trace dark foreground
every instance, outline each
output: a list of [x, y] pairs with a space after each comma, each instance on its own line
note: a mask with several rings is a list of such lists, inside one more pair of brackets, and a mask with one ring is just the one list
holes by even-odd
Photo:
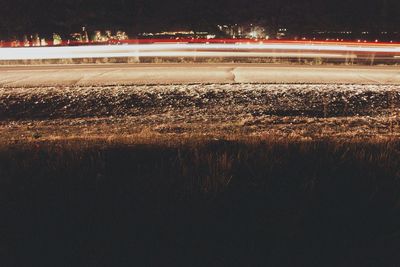
[[0, 208], [1, 213], [0, 258], [3, 266], [394, 266], [399, 263], [400, 233], [400, 141], [335, 142], [331, 141], [282, 141], [266, 140], [249, 142], [210, 141], [175, 144], [130, 145], [98, 143], [39, 142], [22, 145], [4, 145], [0, 150]]

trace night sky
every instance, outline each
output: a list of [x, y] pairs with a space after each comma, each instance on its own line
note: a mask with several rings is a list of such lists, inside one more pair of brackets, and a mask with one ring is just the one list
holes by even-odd
[[121, 29], [131, 33], [146, 31], [181, 29], [209, 29], [216, 24], [241, 23], [259, 23], [272, 30], [281, 27], [286, 27], [294, 31], [301, 31], [325, 29], [339, 29], [379, 31], [384, 30], [400, 30], [400, 0], [253, 0], [158, 0], [0, 0], [0, 38], [27, 33], [35, 33], [48, 34], [54, 32], [64, 34], [79, 30], [82, 25], [87, 26], [89, 30], [100, 29]]

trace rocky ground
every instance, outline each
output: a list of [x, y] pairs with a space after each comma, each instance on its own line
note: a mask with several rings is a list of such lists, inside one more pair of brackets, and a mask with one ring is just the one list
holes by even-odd
[[48, 87], [0, 88], [0, 143], [21, 142], [36, 140], [89, 139], [122, 139], [132, 142], [140, 140], [152, 140], [156, 138], [177, 139], [199, 137], [238, 139], [253, 137], [264, 137], [305, 139], [344, 138], [366, 138], [391, 139], [400, 137], [400, 85], [363, 85], [251, 84], [194, 84], [192, 85], [157, 85], [94, 87]]

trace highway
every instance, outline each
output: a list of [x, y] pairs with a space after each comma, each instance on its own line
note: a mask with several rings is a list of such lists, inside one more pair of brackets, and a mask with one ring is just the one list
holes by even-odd
[[40, 65], [18, 66], [0, 66], [0, 87], [50, 86], [132, 85], [137, 84], [180, 84], [203, 83], [290, 83], [333, 84], [400, 84], [400, 68], [395, 66], [324, 66], [261, 64], [222, 64], [218, 63], [212, 64], [197, 63], [183, 64], [146, 64], [141, 63], [137, 64], [103, 64], [81, 65]]

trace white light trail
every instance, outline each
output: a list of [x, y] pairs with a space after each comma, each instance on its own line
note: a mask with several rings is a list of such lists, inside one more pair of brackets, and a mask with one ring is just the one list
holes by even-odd
[[373, 55], [377, 53], [387, 54], [394, 59], [400, 58], [400, 46], [396, 45], [346, 44], [328, 44], [312, 43], [308, 44], [288, 43], [271, 43], [249, 44], [245, 43], [231, 44], [200, 44], [178, 43], [164, 43], [162, 44], [145, 44], [82, 46], [66, 47], [31, 47], [9, 48], [0, 48], [0, 60], [60, 59], [87, 58], [135, 57], [287, 57], [289, 58], [294, 57], [313, 58], [317, 57], [324, 58], [358, 58], [357, 53]]

